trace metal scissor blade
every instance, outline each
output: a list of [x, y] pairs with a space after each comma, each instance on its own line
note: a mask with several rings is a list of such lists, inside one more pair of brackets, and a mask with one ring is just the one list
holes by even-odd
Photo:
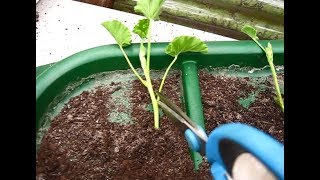
[[201, 129], [199, 129], [197, 125], [181, 110], [178, 106], [173, 103], [167, 98], [162, 94], [160, 92], [156, 92], [156, 94], [160, 97], [160, 101], [158, 101], [159, 106], [160, 106], [169, 117], [173, 118], [183, 124], [188, 128], [194, 132], [202, 141], [207, 142], [208, 137], [207, 136]]

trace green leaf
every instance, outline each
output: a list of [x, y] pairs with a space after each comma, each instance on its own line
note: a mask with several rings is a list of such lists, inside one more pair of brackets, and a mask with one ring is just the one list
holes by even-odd
[[123, 47], [130, 45], [132, 40], [131, 39], [131, 34], [129, 29], [123, 24], [119, 21], [118, 20], [114, 20], [112, 21], [107, 21], [101, 24], [111, 33], [111, 34], [119, 45]]
[[255, 28], [249, 25], [245, 25], [241, 30], [241, 31], [249, 36], [253, 39], [255, 40], [259, 40], [259, 38], [257, 36], [257, 32]]
[[141, 43], [140, 46], [139, 57], [142, 69], [144, 69], [145, 71], [146, 65], [146, 58], [145, 57], [146, 53], [146, 49], [143, 45], [143, 43]]
[[269, 41], [266, 48], [265, 46], [265, 51], [268, 61], [271, 61], [272, 63], [273, 59], [273, 52], [272, 47]]
[[170, 42], [165, 51], [165, 53], [174, 57], [175, 56], [179, 55], [180, 53], [187, 52], [195, 52], [206, 53], [208, 52], [208, 48], [206, 44], [204, 42], [197, 38], [192, 36], [178, 36], [180, 37], [176, 37], [172, 42]]
[[148, 33], [149, 26], [150, 20], [148, 19], [142, 19], [140, 20], [139, 20], [138, 24], [136, 24], [133, 30], [133, 32], [137, 34], [142, 38], [146, 38]]
[[151, 19], [155, 20], [159, 19], [159, 15], [161, 12], [161, 7], [164, 2], [164, 0], [138, 0], [137, 3], [137, 4], [134, 8], [135, 12], [139, 12], [143, 14], [143, 15], [149, 19]]

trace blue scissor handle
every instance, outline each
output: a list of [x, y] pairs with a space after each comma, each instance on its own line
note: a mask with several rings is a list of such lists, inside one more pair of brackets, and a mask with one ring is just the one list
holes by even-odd
[[[259, 160], [279, 179], [284, 179], [284, 146], [279, 142], [273, 138], [269, 135], [251, 126], [240, 123], [231, 123], [229, 124], [225, 124], [220, 126], [210, 133], [206, 146], [206, 156], [209, 162], [214, 166], [219, 167], [215, 172], [214, 167], [211, 168], [211, 172], [214, 177], [219, 180], [226, 179], [224, 175], [225, 171], [222, 170], [227, 168], [222, 156], [220, 152], [221, 148], [220, 146], [222, 141], [227, 140], [231, 141], [239, 145], [248, 152], [255, 156]], [[192, 132], [191, 134], [189, 129], [185, 132], [185, 136], [189, 144], [198, 143], [189, 139], [192, 137]]]

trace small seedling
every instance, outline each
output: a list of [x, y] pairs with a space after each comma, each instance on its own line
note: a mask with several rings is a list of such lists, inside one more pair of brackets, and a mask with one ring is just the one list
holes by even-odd
[[161, 92], [167, 75], [169, 71], [172, 66], [176, 61], [180, 53], [187, 52], [195, 52], [206, 53], [208, 52], [208, 48], [206, 44], [198, 38], [190, 36], [178, 36], [180, 37], [176, 37], [172, 42], [170, 42], [166, 48], [165, 53], [175, 58], [173, 60], [170, 64], [166, 70], [161, 82], [159, 89], [159, 92]]
[[[159, 16], [161, 12], [161, 7], [165, 0], [138, 0], [136, 5], [134, 8], [135, 12], [141, 13], [146, 17], [140, 20], [134, 27], [133, 32], [141, 38], [139, 56], [141, 67], [145, 76], [145, 80], [139, 75], [132, 65], [126, 53], [123, 48], [127, 46], [131, 45], [131, 33], [129, 29], [123, 24], [119, 21], [115, 20], [107, 21], [101, 24], [110, 32], [110, 34], [114, 37], [128, 64], [134, 73], [143, 85], [147, 88], [150, 95], [154, 116], [154, 127], [159, 130], [159, 109], [158, 104], [159, 96], [157, 100], [154, 91], [150, 75], [150, 67], [151, 37], [151, 33], [152, 25], [154, 21], [159, 20]], [[163, 88], [166, 77], [170, 69], [177, 59], [179, 54], [185, 52], [199, 52], [204, 53], [208, 51], [206, 44], [197, 38], [189, 36], [181, 36], [174, 39], [166, 48], [165, 52], [174, 58], [166, 70], [161, 82], [159, 89], [160, 93]], [[144, 45], [145, 41], [147, 41], [147, 49]]]
[[277, 78], [277, 73], [276, 75], [275, 67], [273, 61], [273, 51], [270, 42], [268, 42], [267, 47], [263, 47], [258, 41], [259, 39], [257, 36], [257, 31], [253, 27], [249, 25], [245, 25], [241, 30], [243, 32], [249, 36], [250, 36], [253, 41], [265, 52], [267, 59], [268, 62], [270, 66], [273, 78], [275, 88], [277, 97], [275, 99], [276, 103], [280, 106], [281, 109], [284, 113], [284, 103], [282, 98]]

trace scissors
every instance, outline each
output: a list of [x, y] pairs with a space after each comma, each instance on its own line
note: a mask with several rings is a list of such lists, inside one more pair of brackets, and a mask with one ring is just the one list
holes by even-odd
[[210, 171], [214, 179], [221, 180], [233, 179], [238, 180], [264, 179], [268, 180], [275, 179], [284, 179], [284, 145], [267, 134], [251, 126], [241, 123], [230, 123], [221, 125], [215, 129], [209, 135], [208, 136], [203, 128], [195, 123], [176, 105], [172, 102], [163, 94], [159, 92], [156, 92], [157, 96], [161, 99], [157, 102], [166, 115], [170, 117], [184, 134], [190, 149], [197, 152], [206, 157], [211, 166]]

